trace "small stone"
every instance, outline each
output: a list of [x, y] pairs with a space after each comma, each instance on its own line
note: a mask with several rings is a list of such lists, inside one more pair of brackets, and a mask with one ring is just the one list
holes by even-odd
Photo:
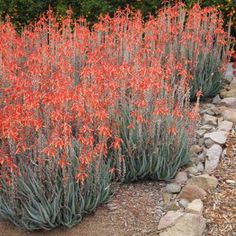
[[215, 114], [213, 110], [212, 112], [212, 110], [208, 108], [208, 109], [201, 110], [200, 113], [200, 114], [204, 114], [213, 115], [214, 117]]
[[199, 145], [203, 146], [204, 144], [204, 138], [202, 137], [203, 138], [199, 138], [198, 143]]
[[227, 132], [223, 131], [215, 131], [217, 132], [207, 133], [204, 135], [204, 138], [207, 138], [205, 139], [209, 138], [214, 141], [214, 142], [222, 145], [223, 143], [224, 145], [227, 139]]
[[114, 211], [118, 209], [116, 208], [118, 208], [116, 204], [110, 203], [108, 203], [107, 206], [108, 207], [110, 211]]
[[186, 199], [180, 199], [179, 201], [179, 205], [184, 208], [186, 208], [189, 203], [190, 202]]
[[190, 167], [189, 167], [186, 169], [185, 170], [191, 174], [194, 175], [198, 174], [198, 171], [196, 167], [192, 166]]
[[169, 185], [168, 183], [165, 189], [166, 189], [166, 192], [171, 193], [179, 193], [181, 189], [181, 185], [176, 183], [170, 183]]
[[224, 131], [229, 132], [233, 127], [233, 123], [229, 121], [223, 120], [225, 121], [220, 122], [219, 125], [218, 129]]
[[207, 137], [204, 141], [205, 146], [208, 148], [210, 148], [214, 143], [214, 141], [212, 139], [208, 138]]
[[174, 202], [169, 203], [166, 207], [165, 209], [168, 211], [176, 211], [180, 209], [180, 207], [178, 203], [174, 201]]
[[195, 176], [190, 179], [189, 179], [187, 183], [193, 185], [195, 185], [207, 191], [210, 190], [210, 191], [214, 190], [217, 187], [218, 183], [218, 179], [213, 176], [211, 176], [207, 174], [202, 174], [204, 175]]
[[203, 172], [204, 171], [204, 167], [203, 163], [199, 162], [197, 166], [197, 168], [199, 172]]
[[204, 124], [211, 125], [217, 125], [217, 118], [213, 116], [206, 114], [204, 114], [203, 117], [203, 124], [206, 125]]
[[170, 193], [164, 192], [163, 191], [162, 195], [164, 203], [165, 204], [169, 204], [171, 200], [172, 196]]
[[192, 145], [190, 148], [190, 153], [194, 153], [198, 154], [202, 152], [203, 149], [204, 148], [198, 145]]
[[219, 104], [221, 101], [221, 99], [219, 95], [216, 95], [213, 99], [212, 103], [215, 104]]
[[188, 184], [184, 186], [178, 197], [179, 199], [183, 198], [188, 200], [191, 201], [195, 199], [201, 199], [201, 200], [205, 198], [207, 194], [203, 189], [195, 185]]
[[170, 226], [174, 224], [177, 219], [184, 215], [184, 213], [183, 212], [173, 211], [169, 211], [160, 219], [158, 227], [158, 230], [161, 230]]
[[205, 230], [206, 226], [206, 221], [201, 214], [185, 213], [185, 214], [176, 218], [175, 219], [169, 227], [163, 228], [165, 229], [161, 232], [160, 232], [159, 236], [202, 236]]
[[201, 129], [199, 130], [197, 130], [196, 133], [198, 136], [199, 137], [203, 137], [203, 136], [207, 131], [208, 130]]
[[199, 155], [198, 155], [194, 153], [194, 154], [191, 155], [190, 160], [195, 166], [202, 160], [199, 159]]
[[236, 181], [232, 180], [226, 180], [226, 183], [231, 185], [235, 185], [236, 183]]
[[204, 125], [200, 127], [202, 128], [201, 129], [209, 131], [212, 131], [214, 128], [214, 126], [210, 125]]
[[225, 148], [222, 152], [221, 157], [223, 159], [227, 157], [227, 152]]
[[187, 173], [185, 171], [181, 171], [180, 173], [179, 171], [174, 180], [174, 182], [182, 185], [183, 184], [188, 180]]
[[198, 154], [198, 159], [203, 162], [205, 159], [207, 150], [208, 149], [204, 148], [202, 153], [199, 155]]
[[212, 116], [220, 114], [219, 110], [218, 109], [215, 105], [211, 104], [208, 104], [208, 108], [204, 109], [200, 111], [200, 114], [207, 114]]
[[221, 146], [217, 144], [214, 144], [213, 146], [208, 149], [206, 154], [207, 158], [205, 162], [205, 170], [207, 173], [211, 173], [214, 169], [216, 169], [217, 166], [219, 162], [221, 154], [222, 154], [222, 150], [223, 150]]
[[186, 208], [186, 212], [191, 213], [202, 214], [203, 208], [203, 204], [202, 200], [198, 199], [193, 200], [191, 203], [190, 202]]
[[228, 107], [236, 107], [236, 97], [232, 97], [230, 98], [225, 98], [220, 101], [220, 104]]

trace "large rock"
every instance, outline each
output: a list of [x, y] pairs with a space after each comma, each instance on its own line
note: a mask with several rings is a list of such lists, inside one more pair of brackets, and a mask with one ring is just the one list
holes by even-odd
[[231, 97], [222, 99], [220, 102], [221, 105], [224, 105], [228, 107], [236, 107], [236, 94], [235, 97]]
[[203, 117], [203, 124], [206, 125], [217, 125], [217, 117], [212, 116], [207, 114], [204, 114]]
[[234, 110], [227, 110], [223, 111], [223, 116], [224, 120], [226, 120], [230, 121], [234, 123], [236, 123], [236, 111]]
[[203, 203], [200, 199], [196, 199], [194, 200], [188, 204], [186, 208], [186, 212], [198, 214], [202, 214], [203, 210]]
[[216, 169], [217, 166], [219, 162], [221, 154], [222, 154], [222, 147], [220, 145], [216, 144], [213, 145], [213, 146], [208, 149], [206, 154], [207, 158], [205, 161], [205, 170], [207, 173], [211, 173], [214, 169]]
[[181, 184], [181, 185], [185, 183], [188, 179], [187, 173], [185, 171], [181, 171], [180, 173], [179, 171], [174, 180], [175, 183]]
[[168, 211], [160, 220], [158, 227], [158, 230], [161, 230], [170, 226], [174, 224], [178, 218], [179, 218], [185, 214], [183, 212], [173, 211]]
[[178, 196], [179, 199], [183, 198], [188, 200], [191, 201], [195, 199], [201, 199], [201, 200], [205, 198], [207, 194], [203, 189], [195, 185], [189, 184], [188, 184], [184, 186], [182, 190]]
[[221, 122], [220, 123], [218, 129], [222, 131], [224, 131], [229, 132], [233, 127], [233, 123], [230, 121], [225, 120]]
[[236, 87], [233, 86], [229, 91], [228, 89], [228, 91], [224, 89], [220, 91], [220, 96], [223, 98], [228, 98], [235, 97], [236, 95]]
[[172, 226], [170, 226], [164, 229], [164, 231], [160, 232], [159, 236], [202, 236], [204, 231], [206, 227], [206, 221], [201, 214], [197, 214], [187, 213], [184, 214], [173, 221]]
[[205, 174], [198, 176], [194, 176], [190, 179], [189, 179], [187, 183], [190, 184], [195, 185], [207, 191], [210, 190], [214, 190], [217, 186], [218, 182], [217, 178], [216, 178], [213, 176], [211, 176], [207, 174]]
[[214, 142], [222, 145], [223, 143], [224, 145], [227, 139], [227, 132], [223, 131], [215, 131], [217, 132], [213, 132], [204, 134], [204, 138], [206, 139], [209, 138], [214, 141]]

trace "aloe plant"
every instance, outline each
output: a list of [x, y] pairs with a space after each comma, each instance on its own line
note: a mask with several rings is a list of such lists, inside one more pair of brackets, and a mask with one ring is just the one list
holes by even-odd
[[99, 205], [108, 201], [111, 193], [110, 184], [111, 176], [109, 172], [109, 163], [102, 160], [98, 160], [92, 163], [88, 168], [88, 175], [83, 184], [76, 181], [75, 177], [79, 163], [75, 156], [70, 158], [73, 164], [68, 167], [66, 172], [59, 167], [53, 166], [48, 162], [43, 166], [44, 171], [38, 171], [38, 164], [31, 160], [29, 164], [25, 166], [25, 160], [19, 161], [20, 172], [20, 176], [16, 177], [13, 183], [9, 186], [3, 177], [0, 181], [2, 187], [0, 191], [0, 216], [9, 220], [16, 225], [22, 228], [30, 231], [40, 229], [49, 230], [58, 226], [67, 227], [71, 227], [82, 220], [84, 216], [94, 211]]

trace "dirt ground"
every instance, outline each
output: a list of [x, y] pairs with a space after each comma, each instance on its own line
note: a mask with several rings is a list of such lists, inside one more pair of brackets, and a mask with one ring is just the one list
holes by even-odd
[[163, 212], [162, 209], [162, 202], [160, 189], [164, 183], [160, 182], [144, 182], [140, 183], [117, 185], [114, 187], [115, 191], [113, 198], [111, 202], [98, 208], [95, 213], [84, 218], [82, 222], [76, 226], [70, 229], [57, 229], [47, 232], [43, 231], [33, 232], [31, 233], [20, 230], [9, 222], [1, 221], [0, 224], [0, 236], [75, 236], [138, 236], [142, 235], [154, 236], [158, 235], [157, 231], [158, 223]]

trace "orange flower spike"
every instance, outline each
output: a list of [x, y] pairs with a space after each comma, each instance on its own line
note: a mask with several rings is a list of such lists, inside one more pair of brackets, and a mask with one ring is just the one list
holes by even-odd
[[111, 131], [109, 127], [103, 126], [101, 126], [98, 128], [99, 134], [100, 135], [107, 138], [111, 136]]
[[176, 127], [172, 126], [174, 127], [170, 127], [168, 128], [168, 132], [171, 136], [172, 134], [175, 135], [177, 134], [177, 130]]
[[201, 90], [198, 90], [196, 94], [196, 97], [200, 97], [204, 95], [203, 94]]
[[124, 141], [120, 138], [119, 137], [115, 137], [114, 141], [111, 145], [111, 147], [115, 149], [115, 150], [119, 150], [122, 142]]

